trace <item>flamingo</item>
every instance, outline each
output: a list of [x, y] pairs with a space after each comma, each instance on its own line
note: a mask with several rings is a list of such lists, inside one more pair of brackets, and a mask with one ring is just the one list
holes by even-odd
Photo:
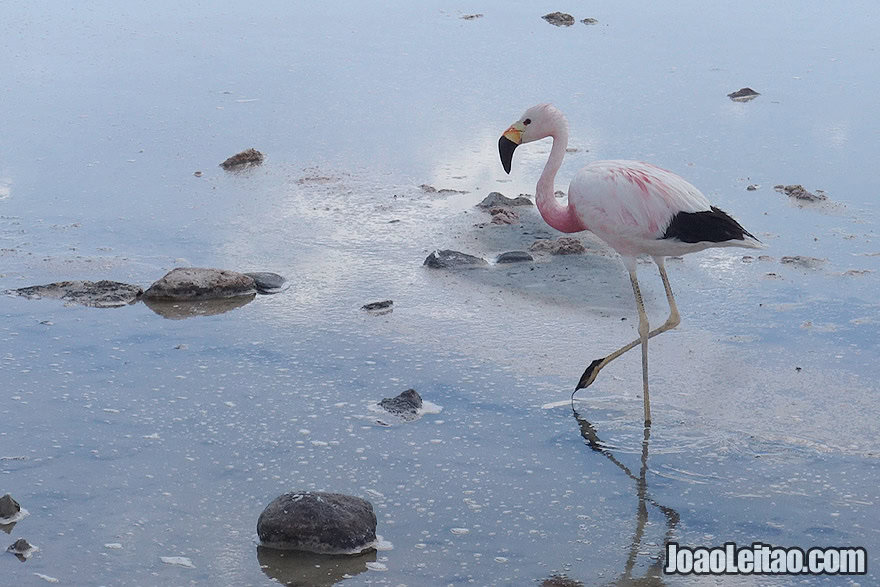
[[[563, 114], [551, 104], [540, 104], [529, 109], [503, 133], [498, 144], [501, 161], [506, 173], [510, 173], [513, 153], [519, 145], [549, 137], [553, 139], [550, 155], [536, 186], [536, 204], [543, 219], [554, 229], [567, 233], [589, 230], [599, 237], [619, 254], [629, 274], [639, 316], [638, 338], [603, 358], [592, 361], [579, 380], [572, 395], [593, 383], [600, 371], [612, 361], [637, 345], [641, 345], [644, 413], [645, 424], [650, 426], [651, 418], [648, 384], [648, 339], [680, 325], [680, 317], [665, 268], [665, 257], [682, 255], [714, 247], [763, 248], [761, 242], [724, 211], [712, 205], [698, 189], [678, 175], [648, 163], [623, 160], [597, 161], [584, 166], [570, 182], [567, 205], [558, 201], [554, 193], [554, 180], [565, 155], [568, 138], [568, 123]], [[657, 266], [663, 283], [670, 312], [665, 323], [651, 331], [636, 273], [636, 257], [649, 255]]]

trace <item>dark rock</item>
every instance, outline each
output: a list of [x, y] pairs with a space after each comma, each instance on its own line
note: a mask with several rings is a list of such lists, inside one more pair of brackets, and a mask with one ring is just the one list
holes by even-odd
[[278, 293], [286, 289], [288, 282], [284, 277], [275, 273], [267, 272], [249, 272], [243, 274], [252, 278], [258, 293], [265, 294], [273, 294]]
[[288, 550], [299, 550], [323, 554], [355, 554], [363, 551], [375, 544], [377, 520], [371, 504], [360, 498], [337, 493], [315, 492], [298, 492], [281, 495], [269, 504], [259, 516], [257, 527], [259, 539], [265, 547]]
[[229, 171], [238, 170], [245, 168], [262, 164], [265, 155], [255, 149], [251, 148], [230, 157], [221, 163], [220, 166]]
[[755, 191], [758, 189], [758, 185], [754, 184], [751, 184], [746, 187], [747, 192], [748, 191]]
[[584, 587], [584, 583], [580, 581], [572, 579], [563, 574], [555, 574], [541, 582], [541, 587]]
[[17, 516], [21, 509], [20, 504], [8, 493], [0, 497], [0, 523], [5, 519], [11, 519]]
[[22, 538], [17, 540], [11, 545], [7, 549], [7, 551], [19, 554], [26, 552], [32, 549], [33, 547], [26, 539]]
[[748, 87], [744, 87], [727, 95], [731, 100], [741, 102], [746, 102], [751, 100], [760, 95], [759, 93]]
[[404, 420], [413, 420], [418, 418], [418, 412], [423, 404], [422, 397], [413, 389], [408, 389], [397, 396], [393, 398], [384, 398], [377, 404], [390, 413]]
[[36, 546], [31, 544], [26, 539], [22, 538], [17, 540], [7, 548], [7, 552], [14, 554], [22, 561], [26, 560], [35, 552], [39, 550]]
[[480, 13], [476, 14], [470, 14], [461, 16], [461, 19], [468, 20], [474, 20], [483, 17], [484, 15]]
[[107, 280], [95, 281], [66, 281], [17, 289], [10, 292], [33, 299], [47, 298], [94, 307], [117, 307], [135, 303], [144, 290], [138, 286]]
[[532, 252], [544, 252], [555, 255], [583, 254], [586, 250], [581, 241], [573, 237], [561, 237], [555, 240], [543, 239], [536, 240], [529, 248]]
[[363, 310], [372, 311], [376, 311], [380, 310], [391, 309], [393, 305], [393, 300], [383, 300], [385, 301], [374, 302], [363, 305], [362, 308]]
[[465, 267], [472, 267], [488, 265], [488, 263], [485, 259], [460, 252], [451, 250], [434, 250], [426, 259], [423, 264], [429, 267], [434, 268], [447, 269]]
[[500, 254], [496, 259], [496, 263], [500, 264], [505, 263], [513, 263], [518, 262], [533, 261], [533, 257], [528, 252], [522, 251], [510, 251]]
[[598, 24], [598, 20], [594, 18], [585, 18], [581, 20], [582, 23], [588, 25], [593, 25]]
[[542, 18], [549, 23], [556, 26], [571, 26], [574, 24], [575, 20], [573, 16], [569, 14], [560, 12], [555, 12], [544, 15]]
[[535, 204], [527, 197], [521, 195], [516, 198], [509, 198], [498, 192], [491, 192], [488, 196], [481, 201], [477, 206], [490, 209], [502, 206], [531, 206]]
[[821, 190], [816, 190], [816, 193], [809, 192], [801, 184], [795, 184], [791, 185], [778, 185], [774, 186], [774, 189], [794, 199], [799, 202], [803, 202], [812, 203], [824, 201], [828, 199], [827, 195]]
[[175, 268], [151, 286], [143, 295], [145, 300], [186, 301], [194, 301], [252, 295], [256, 293], [255, 279], [247, 275], [226, 270], [199, 268]]

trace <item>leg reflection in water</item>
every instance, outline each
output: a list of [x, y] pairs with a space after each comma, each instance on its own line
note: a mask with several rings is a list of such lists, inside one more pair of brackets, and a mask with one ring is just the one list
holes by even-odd
[[[619, 586], [642, 585], [663, 585], [663, 571], [665, 555], [665, 543], [674, 539], [674, 533], [680, 518], [677, 511], [656, 502], [648, 492], [646, 477], [648, 470], [648, 451], [650, 436], [650, 423], [644, 427], [641, 455], [641, 464], [638, 476], [633, 473], [630, 468], [623, 464], [599, 438], [594, 426], [573, 409], [573, 414], [579, 426], [581, 435], [592, 450], [604, 456], [635, 482], [637, 501], [635, 530], [623, 573], [614, 584]], [[632, 575], [638, 554], [642, 549], [645, 529], [648, 519], [648, 508], [649, 504], [661, 512], [665, 518], [666, 530], [664, 540], [657, 546], [657, 553], [644, 577], [634, 578]]]

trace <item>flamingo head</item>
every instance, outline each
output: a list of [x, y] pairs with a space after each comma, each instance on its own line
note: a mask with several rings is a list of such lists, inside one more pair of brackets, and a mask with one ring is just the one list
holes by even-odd
[[560, 111], [550, 104], [539, 104], [528, 109], [520, 118], [505, 131], [499, 140], [499, 152], [502, 164], [506, 172], [510, 173], [513, 154], [517, 146], [551, 136], [554, 132], [562, 115]]

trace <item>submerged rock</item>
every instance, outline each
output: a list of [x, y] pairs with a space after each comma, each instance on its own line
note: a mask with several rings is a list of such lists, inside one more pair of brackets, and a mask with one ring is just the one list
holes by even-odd
[[362, 306], [362, 309], [368, 311], [378, 311], [385, 310], [392, 311], [393, 301], [391, 300], [385, 300], [381, 301], [369, 303]]
[[555, 26], [571, 26], [574, 24], [575, 20], [573, 16], [569, 14], [560, 12], [554, 12], [542, 16], [542, 19]]
[[113, 281], [103, 280], [95, 282], [78, 280], [53, 283], [45, 285], [32, 286], [9, 291], [12, 293], [33, 299], [47, 298], [60, 300], [92, 307], [115, 307], [124, 306], [136, 302], [143, 291], [142, 287]]
[[816, 194], [809, 191], [800, 184], [784, 185], [780, 185], [773, 186], [775, 190], [788, 196], [800, 202], [814, 203], [824, 201], [828, 199], [823, 190], [816, 190]]
[[534, 252], [539, 252], [557, 255], [582, 254], [587, 250], [581, 241], [573, 237], [561, 237], [555, 240], [543, 239], [536, 240], [528, 249]]
[[239, 170], [244, 168], [262, 164], [265, 156], [254, 148], [250, 148], [228, 158], [218, 165], [229, 171]]
[[384, 398], [377, 404], [390, 413], [404, 420], [410, 421], [419, 417], [418, 411], [422, 408], [423, 402], [421, 396], [413, 389], [408, 389], [397, 396], [393, 398]]
[[142, 297], [146, 300], [169, 301], [192, 301], [252, 295], [256, 293], [256, 286], [254, 278], [244, 274], [225, 270], [200, 268], [175, 268], [148, 288]]
[[453, 250], [434, 250], [426, 259], [423, 264], [428, 267], [442, 269], [449, 269], [467, 267], [472, 267], [488, 265], [488, 263], [485, 259]]
[[258, 293], [265, 294], [273, 294], [278, 293], [287, 288], [288, 282], [284, 277], [275, 273], [267, 272], [249, 272], [243, 274], [252, 278]]
[[741, 102], [746, 102], [751, 100], [760, 95], [759, 93], [748, 87], [744, 87], [727, 95], [731, 100]]
[[376, 530], [377, 520], [371, 504], [363, 499], [338, 493], [316, 492], [297, 492], [283, 494], [271, 502], [258, 517], [257, 530], [260, 541], [264, 547], [288, 550], [298, 550], [322, 554], [355, 554], [372, 547], [376, 540]]
[[797, 255], [795, 256], [784, 256], [779, 260], [783, 264], [795, 265], [801, 267], [811, 269], [815, 269], [823, 265], [827, 262], [828, 259]]
[[533, 257], [528, 252], [522, 251], [510, 251], [501, 254], [497, 257], [495, 262], [499, 264], [520, 262], [533, 261]]
[[490, 209], [505, 206], [531, 206], [535, 204], [527, 197], [521, 195], [516, 198], [510, 198], [505, 196], [499, 192], [491, 192], [476, 206]]

